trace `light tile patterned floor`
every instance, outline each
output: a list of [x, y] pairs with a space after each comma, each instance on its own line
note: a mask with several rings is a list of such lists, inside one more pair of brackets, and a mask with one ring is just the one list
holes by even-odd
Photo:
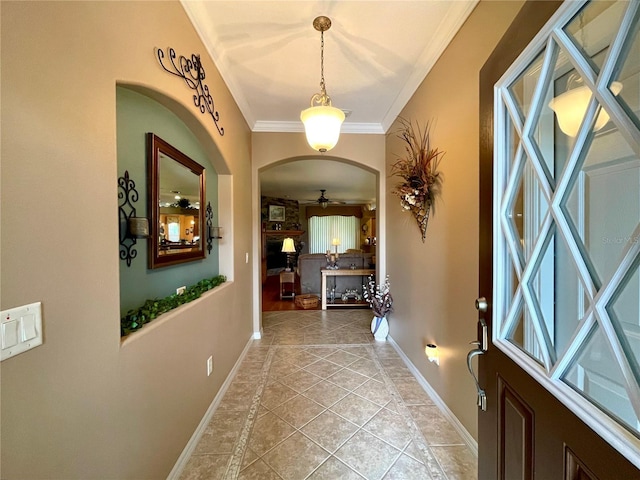
[[385, 342], [375, 342], [370, 331], [371, 314], [369, 310], [267, 312], [263, 314], [264, 337], [252, 345], [181, 476], [183, 480], [223, 479], [228, 480], [321, 480], [381, 480], [476, 479], [476, 458], [415, 379], [391, 345]]

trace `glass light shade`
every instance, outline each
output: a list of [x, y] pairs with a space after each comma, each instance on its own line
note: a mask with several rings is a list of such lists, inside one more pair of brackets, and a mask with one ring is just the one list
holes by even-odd
[[280, 251], [287, 253], [292, 253], [296, 252], [294, 242], [292, 238], [285, 238], [283, 242], [282, 250]]
[[[549, 103], [549, 107], [555, 112], [560, 129], [567, 135], [574, 138], [577, 134], [589, 104], [592, 94], [591, 90], [586, 86], [581, 86], [563, 93], [555, 98]], [[604, 127], [610, 118], [604, 109], [600, 109], [599, 113], [594, 126], [594, 131], [598, 131]], [[610, 88], [614, 95], [618, 95], [622, 89], [622, 84], [619, 82], [613, 82]]]
[[321, 152], [325, 152], [334, 148], [337, 143], [339, 138], [341, 125], [345, 119], [345, 115], [343, 111], [335, 107], [329, 106], [315, 106], [303, 110], [300, 117], [304, 125], [308, 143], [313, 149]]

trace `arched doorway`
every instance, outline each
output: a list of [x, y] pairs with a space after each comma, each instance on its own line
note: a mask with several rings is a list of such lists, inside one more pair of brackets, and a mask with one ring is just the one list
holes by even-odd
[[[341, 158], [324, 156], [288, 158], [273, 163], [259, 170], [260, 205], [261, 259], [262, 311], [296, 309], [292, 296], [281, 299], [280, 273], [286, 269], [295, 273], [295, 286], [286, 286], [298, 294], [309, 293], [319, 294], [319, 280], [310, 274], [308, 266], [305, 272], [298, 268], [298, 260], [309, 266], [310, 262], [323, 263], [325, 251], [330, 248], [343, 254], [343, 259], [350, 259], [344, 253], [354, 256], [351, 264], [375, 264], [376, 242], [376, 211], [378, 192], [378, 172], [355, 162]], [[335, 219], [340, 221], [334, 227], [329, 227], [333, 233], [319, 230], [317, 221], [321, 216], [325, 224]], [[283, 240], [288, 237], [294, 240], [295, 252], [288, 254], [282, 253]], [[340, 245], [331, 246], [331, 241], [341, 236]], [[313, 238], [309, 237], [310, 222], [316, 232]], [[332, 229], [341, 228], [344, 233], [339, 235]], [[319, 197], [326, 201], [318, 202]]]

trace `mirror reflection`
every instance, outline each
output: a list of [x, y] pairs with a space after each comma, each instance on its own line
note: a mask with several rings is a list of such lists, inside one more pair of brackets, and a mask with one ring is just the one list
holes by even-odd
[[205, 256], [201, 231], [203, 223], [203, 208], [205, 193], [204, 168], [200, 165], [158, 137], [150, 133], [148, 137], [149, 149], [149, 209], [151, 213], [151, 230], [149, 254], [149, 268], [154, 268], [201, 259]]

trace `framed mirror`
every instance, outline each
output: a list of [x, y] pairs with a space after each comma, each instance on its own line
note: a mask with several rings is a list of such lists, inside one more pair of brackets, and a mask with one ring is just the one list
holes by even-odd
[[147, 183], [150, 232], [148, 254], [148, 267], [152, 269], [198, 260], [205, 258], [204, 218], [205, 192], [205, 168], [157, 136], [152, 133], [147, 133]]

